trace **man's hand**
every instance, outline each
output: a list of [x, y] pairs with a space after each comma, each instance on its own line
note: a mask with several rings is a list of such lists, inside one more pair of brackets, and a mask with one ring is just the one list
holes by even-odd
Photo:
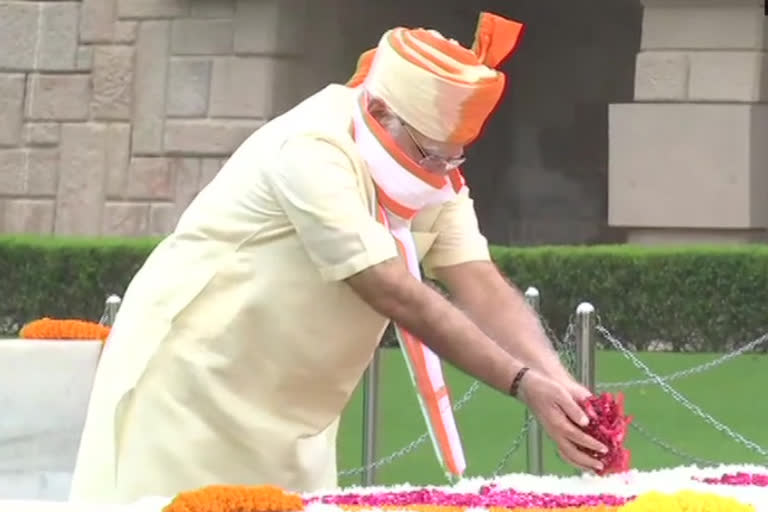
[[585, 412], [578, 404], [574, 396], [587, 390], [580, 391], [575, 387], [569, 389], [546, 376], [532, 369], [525, 374], [519, 388], [519, 396], [536, 417], [552, 440], [558, 445], [560, 456], [570, 464], [588, 471], [601, 470], [602, 464], [579, 449], [580, 446], [598, 452], [603, 452], [608, 448], [582, 431], [577, 425], [586, 426], [589, 420]]
[[594, 394], [587, 388], [568, 375], [568, 377], [557, 382], [563, 386], [570, 395], [576, 402], [580, 402], [588, 398]]

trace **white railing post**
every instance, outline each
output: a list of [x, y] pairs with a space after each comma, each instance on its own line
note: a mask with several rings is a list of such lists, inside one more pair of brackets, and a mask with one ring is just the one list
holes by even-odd
[[118, 312], [121, 305], [122, 299], [118, 296], [113, 294], [108, 297], [105, 302], [105, 308], [99, 323], [109, 327], [113, 326]]
[[[543, 475], [543, 450], [542, 445], [543, 439], [541, 427], [537, 420], [531, 415], [530, 411], [526, 408], [525, 415], [525, 421], [529, 425], [527, 433], [527, 473], [538, 475]], [[540, 292], [534, 287], [529, 287], [525, 292], [525, 300], [538, 315], [540, 308]]]
[[595, 309], [593, 305], [583, 301], [576, 309], [576, 331], [575, 335], [576, 343], [576, 371], [579, 382], [593, 392], [595, 391], [595, 330], [596, 320]]
[[378, 440], [378, 414], [380, 354], [381, 348], [376, 348], [372, 360], [364, 375], [363, 386], [363, 433], [362, 460], [364, 469], [362, 481], [362, 485], [367, 486], [374, 485], [376, 472], [373, 466], [377, 456]]

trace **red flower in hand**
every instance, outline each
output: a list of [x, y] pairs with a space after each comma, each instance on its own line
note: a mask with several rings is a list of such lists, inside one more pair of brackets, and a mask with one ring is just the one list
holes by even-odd
[[628, 427], [633, 418], [625, 416], [624, 405], [624, 395], [619, 392], [615, 398], [611, 393], [606, 392], [598, 396], [590, 396], [580, 402], [590, 420], [589, 424], [581, 429], [585, 432], [608, 447], [607, 453], [589, 452], [589, 454], [603, 463], [604, 468], [596, 474], [602, 475], [625, 472], [630, 468], [631, 452], [624, 447]]

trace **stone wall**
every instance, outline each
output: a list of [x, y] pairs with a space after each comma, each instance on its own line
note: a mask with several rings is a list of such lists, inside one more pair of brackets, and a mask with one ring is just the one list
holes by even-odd
[[632, 100], [635, 69], [635, 55], [640, 44], [642, 7], [638, 0], [599, 0], [577, 1], [547, 0], [500, 1], [493, 5], [524, 21], [528, 27], [519, 50], [505, 67], [510, 77], [510, 87], [503, 109], [489, 126], [488, 133], [474, 151], [478, 165], [467, 170], [478, 196], [478, 209], [491, 239], [500, 243], [521, 245], [613, 242], [623, 240], [623, 230], [609, 227], [607, 222], [608, 154], [608, 104]]
[[306, 12], [303, 0], [84, 0], [80, 1], [0, 1], [0, 183], [0, 231], [95, 235], [125, 235], [162, 234], [172, 229], [180, 211], [220, 168], [222, 162], [242, 140], [266, 120], [301, 96], [302, 33]]
[[739, 242], [768, 240], [768, 204], [765, 200], [768, 185], [768, 19], [764, 14], [764, 0], [643, 0], [645, 11], [634, 91], [634, 102], [612, 105], [610, 113], [610, 224], [626, 228], [630, 242], [647, 243], [672, 242]]
[[375, 45], [383, 32], [394, 25], [432, 26], [470, 45], [479, 10], [490, 10], [526, 22], [527, 28], [520, 50], [503, 68], [510, 76], [508, 93], [480, 141], [468, 151], [467, 176], [473, 190], [482, 227], [493, 243], [512, 244], [597, 242], [616, 237], [607, 227], [608, 103], [632, 101], [635, 55], [639, 47], [641, 14], [640, 0], [592, 0], [588, 4], [558, 0], [425, 0], [421, 2], [362, 2], [358, 0], [0, 0], [0, 183], [0, 231], [95, 235], [161, 235], [171, 230], [183, 208], [219, 168], [234, 148], [255, 128], [329, 82], [348, 79], [361, 52]]

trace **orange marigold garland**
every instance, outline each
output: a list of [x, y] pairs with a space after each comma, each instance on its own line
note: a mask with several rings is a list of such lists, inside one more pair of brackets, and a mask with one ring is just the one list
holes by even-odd
[[[485, 510], [489, 512], [617, 512], [619, 507], [606, 505], [597, 505], [595, 506], [563, 507], [548, 508], [532, 507], [516, 507], [512, 508], [500, 507], [489, 507]], [[375, 507], [376, 511], [380, 510], [384, 512], [465, 512], [472, 507], [462, 506], [420, 505], [386, 505]], [[342, 505], [338, 507], [347, 512], [369, 512], [375, 508], [368, 506], [352, 506]]]
[[269, 485], [253, 486], [215, 485], [178, 494], [169, 505], [164, 508], [162, 512], [298, 512], [304, 510], [304, 502], [300, 496], [285, 491], [278, 487]]
[[93, 322], [71, 319], [52, 319], [46, 317], [26, 324], [21, 331], [19, 336], [23, 339], [69, 340], [100, 340], [105, 341], [110, 333], [110, 327]]

